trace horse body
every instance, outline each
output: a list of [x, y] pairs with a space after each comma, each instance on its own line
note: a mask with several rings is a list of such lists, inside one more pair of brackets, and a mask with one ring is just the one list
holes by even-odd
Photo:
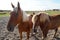
[[50, 24], [50, 20], [48, 15], [46, 13], [42, 12], [43, 13], [40, 12], [39, 14], [34, 16], [32, 19], [32, 21], [34, 25], [34, 30], [36, 33], [36, 27], [40, 26], [41, 29], [43, 33], [43, 35], [45, 38], [48, 31], [46, 30], [49, 25], [47, 24]]
[[[55, 29], [55, 34], [56, 34], [57, 31], [59, 26], [60, 26], [60, 15], [53, 16], [47, 15], [49, 14], [40, 13], [40, 14], [35, 16], [33, 20], [36, 20], [32, 22], [34, 23], [34, 30], [36, 31], [35, 27], [36, 29], [37, 26], [41, 26], [40, 27], [43, 33], [43, 37], [45, 38], [47, 36], [48, 30], [53, 29]], [[43, 17], [43, 15], [44, 15], [44, 16]], [[54, 35], [54, 36], [55, 36], [55, 35]]]
[[[20, 35], [21, 40], [22, 40], [22, 32], [27, 32], [27, 39], [29, 40], [29, 35], [31, 28], [32, 30], [33, 24], [31, 20], [32, 20], [32, 16], [34, 15], [29, 15], [29, 16], [25, 13], [27, 12], [24, 12], [21, 10], [19, 2], [18, 1], [18, 5], [17, 9], [18, 7], [17, 11], [16, 9], [11, 12], [10, 15], [11, 13], [10, 19], [7, 26], [7, 30], [13, 32], [15, 26], [18, 24], [18, 27]], [[15, 8], [13, 4], [12, 3], [12, 7]]]

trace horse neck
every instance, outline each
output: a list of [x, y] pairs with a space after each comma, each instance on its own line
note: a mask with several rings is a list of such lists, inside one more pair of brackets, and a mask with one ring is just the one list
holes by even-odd
[[20, 20], [20, 23], [22, 23], [23, 17], [23, 12], [20, 8], [19, 18], [20, 18], [19, 22]]

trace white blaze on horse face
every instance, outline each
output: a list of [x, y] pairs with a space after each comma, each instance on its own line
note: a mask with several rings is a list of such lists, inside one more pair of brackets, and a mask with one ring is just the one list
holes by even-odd
[[25, 12], [23, 10], [23, 21], [29, 21], [29, 15]]

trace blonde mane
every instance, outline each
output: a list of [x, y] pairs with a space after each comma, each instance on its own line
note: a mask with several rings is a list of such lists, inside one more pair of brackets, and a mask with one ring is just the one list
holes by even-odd
[[29, 19], [29, 17], [30, 15], [23, 11], [23, 21], [28, 21]]
[[[25, 12], [26, 11], [21, 10], [23, 14], [23, 21], [28, 21], [29, 20], [29, 16], [31, 16]], [[18, 8], [16, 7], [12, 10], [15, 11], [17, 13]]]

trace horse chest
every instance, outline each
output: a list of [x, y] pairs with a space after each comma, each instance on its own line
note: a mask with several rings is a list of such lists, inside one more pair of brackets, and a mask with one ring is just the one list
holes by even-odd
[[25, 29], [29, 27], [29, 23], [28, 22], [24, 22], [19, 25], [21, 30], [21, 28], [24, 29]]
[[20, 31], [27, 32], [29, 29], [30, 31], [30, 28], [29, 23], [25, 22], [21, 24], [18, 26], [18, 27]]

